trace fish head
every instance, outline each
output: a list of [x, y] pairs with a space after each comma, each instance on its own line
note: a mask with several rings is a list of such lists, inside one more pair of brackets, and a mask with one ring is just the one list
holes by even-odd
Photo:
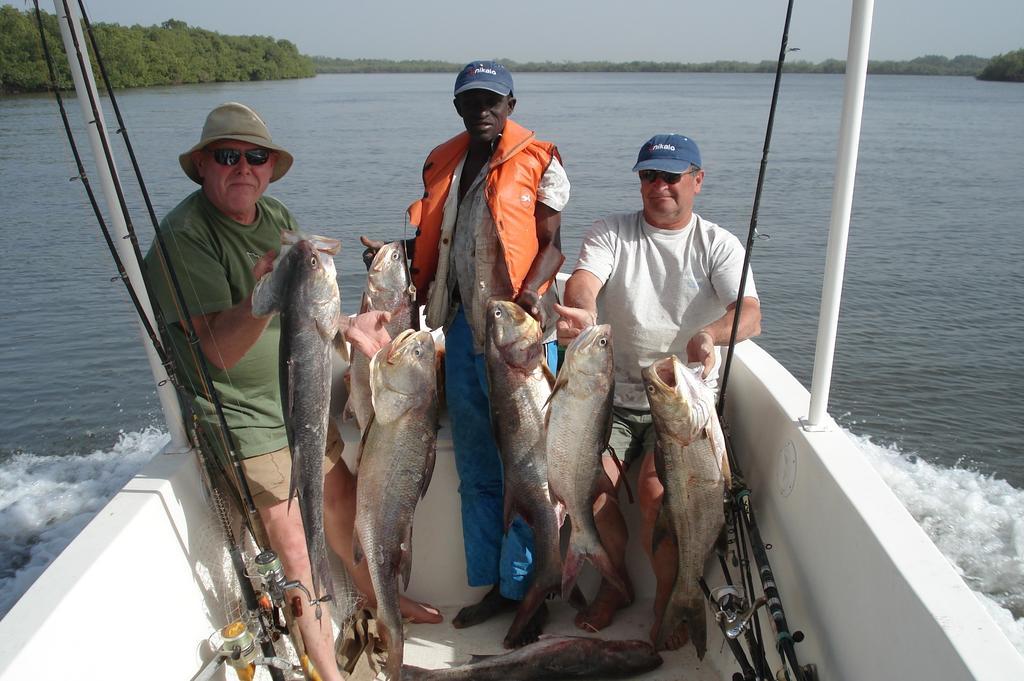
[[570, 371], [577, 372], [591, 376], [611, 376], [613, 372], [612, 343], [611, 327], [607, 324], [589, 326], [570, 342], [566, 349], [564, 362]]
[[394, 338], [390, 343], [379, 350], [370, 361], [370, 370], [372, 389], [372, 400], [376, 411], [386, 411], [378, 408], [378, 401], [384, 399], [386, 395], [401, 396], [409, 406], [417, 405], [432, 399], [436, 391], [436, 352], [433, 337], [428, 331], [416, 331], [407, 329]]
[[328, 281], [336, 283], [336, 272], [334, 257], [340, 249], [340, 242], [335, 239], [319, 236], [307, 236], [297, 232], [285, 230], [281, 234], [281, 246], [274, 264], [274, 271], [281, 270], [289, 279], [301, 281]]
[[326, 327], [337, 312], [336, 307], [340, 307], [336, 271], [333, 257], [340, 247], [340, 242], [334, 239], [316, 236], [308, 237], [296, 232], [286, 230], [281, 233], [281, 245], [271, 270], [260, 279], [253, 292], [253, 314], [259, 317], [284, 310], [287, 300], [296, 301], [304, 308], [316, 308], [311, 314], [322, 319]]
[[411, 284], [407, 261], [404, 251], [404, 245], [401, 241], [386, 244], [378, 250], [370, 266], [367, 277], [367, 291], [372, 296], [382, 294], [388, 297], [395, 297], [408, 290]]
[[641, 372], [645, 388], [654, 418], [670, 436], [685, 444], [691, 442], [708, 424], [714, 411], [714, 394], [702, 380], [700, 367], [694, 368], [687, 367], [674, 354], [654, 362]]
[[486, 334], [489, 354], [497, 353], [503, 362], [518, 369], [529, 371], [536, 367], [541, 360], [542, 354], [541, 340], [542, 336], [539, 323], [516, 303], [493, 299], [487, 305]]

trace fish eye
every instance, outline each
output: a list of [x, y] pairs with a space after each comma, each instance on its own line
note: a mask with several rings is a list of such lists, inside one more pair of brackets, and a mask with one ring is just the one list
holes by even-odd
[[502, 316], [502, 312], [500, 308], [496, 308], [493, 313], [494, 317], [495, 318], [499, 318]]
[[400, 256], [400, 255], [397, 251], [393, 251], [391, 255], [391, 259], [394, 260], [398, 260]]
[[316, 267], [318, 258], [315, 255], [310, 258], [310, 264], [312, 267]]
[[647, 392], [653, 394], [654, 392], [654, 386], [652, 385], [648, 385], [647, 388]]
[[419, 358], [422, 354], [422, 349], [418, 347], [416, 347], [413, 351], [414, 356]]
[[598, 344], [601, 348], [607, 346], [608, 342], [607, 338], [603, 337], [599, 339]]

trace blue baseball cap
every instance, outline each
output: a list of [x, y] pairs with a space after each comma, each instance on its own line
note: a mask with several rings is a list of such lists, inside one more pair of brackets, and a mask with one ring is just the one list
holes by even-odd
[[511, 74], [503, 65], [492, 61], [475, 61], [466, 65], [459, 74], [455, 83], [454, 96], [471, 89], [484, 89], [503, 95], [510, 95], [513, 90], [513, 82]]
[[687, 171], [691, 165], [702, 167], [701, 155], [697, 145], [693, 140], [685, 136], [677, 134], [659, 134], [649, 139], [641, 148], [638, 155], [637, 162], [631, 171], [635, 172], [646, 169], [658, 170], [675, 173], [681, 173]]

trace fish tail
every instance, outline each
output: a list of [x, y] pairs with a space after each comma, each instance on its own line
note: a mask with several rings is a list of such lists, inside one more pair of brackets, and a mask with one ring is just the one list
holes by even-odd
[[401, 621], [385, 623], [383, 619], [378, 618], [378, 632], [382, 634], [386, 643], [387, 659], [384, 668], [384, 677], [390, 681], [398, 681], [402, 679], [404, 651], [404, 633], [401, 628]]
[[571, 540], [567, 554], [563, 563], [562, 579], [561, 586], [563, 599], [568, 600], [577, 580], [583, 561], [583, 556], [577, 552]]
[[693, 600], [688, 602], [683, 611], [683, 616], [687, 624], [690, 640], [694, 644], [698, 658], [702, 660], [707, 650], [707, 631], [705, 614], [702, 600]]

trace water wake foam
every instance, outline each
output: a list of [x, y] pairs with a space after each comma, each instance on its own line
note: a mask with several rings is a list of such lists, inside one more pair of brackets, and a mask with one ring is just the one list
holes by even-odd
[[901, 452], [898, 448], [878, 446], [867, 437], [850, 434], [875, 468], [976, 595], [1016, 648], [1024, 655], [1024, 490], [1016, 489], [1004, 481], [966, 469], [940, 467]]
[[88, 455], [72, 454], [56, 456], [42, 456], [26, 453], [16, 455], [0, 466], [0, 608], [0, 616], [4, 615], [45, 569], [119, 489], [169, 441], [169, 435], [155, 428], [147, 428], [141, 432], [121, 433], [117, 443], [108, 451], [95, 451]]

